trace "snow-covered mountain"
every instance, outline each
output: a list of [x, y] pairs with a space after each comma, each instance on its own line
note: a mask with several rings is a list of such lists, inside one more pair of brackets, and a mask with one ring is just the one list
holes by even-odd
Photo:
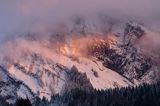
[[[61, 54], [57, 54], [55, 51], [40, 44], [36, 44], [36, 42], [34, 41], [27, 41], [29, 45], [24, 45], [25, 41], [24, 40], [22, 45], [22, 42], [17, 42], [20, 43], [16, 46], [13, 44], [9, 46], [13, 47], [15, 47], [13, 51], [12, 50], [14, 56], [8, 57], [8, 60], [6, 56], [5, 65], [1, 65], [1, 81], [5, 84], [12, 81], [11, 85], [7, 85], [7, 89], [6, 87], [2, 87], [1, 90], [2, 90], [1, 95], [6, 97], [8, 100], [13, 99], [11, 95], [18, 96], [24, 98], [28, 98], [32, 100], [33, 96], [38, 96], [42, 98], [45, 97], [49, 100], [51, 95], [59, 93], [60, 94], [64, 92], [65, 90], [69, 89], [73, 89], [75, 86], [75, 82], [77, 83], [77, 87], [83, 87], [87, 89], [92, 87], [96, 89], [105, 89], [110, 88], [121, 87], [132, 86], [133, 84], [125, 78], [117, 73], [103, 66], [101, 62], [86, 58], [82, 57], [79, 57], [78, 60], [65, 56]], [[4, 94], [4, 90], [6, 92], [13, 92], [10, 94], [11, 93]], [[80, 74], [71, 75], [75, 72]], [[18, 46], [23, 46], [24, 47], [20, 47]], [[39, 48], [37, 47], [40, 46]]]
[[78, 40], [73, 40], [70, 45], [65, 43], [61, 44], [58, 44], [45, 39], [41, 40], [29, 39], [25, 37], [19, 37], [14, 40], [10, 40], [4, 44], [4, 50], [1, 57], [0, 70], [0, 95], [4, 97], [8, 102], [13, 103], [19, 97], [24, 98], [28, 98], [33, 102], [35, 97], [46, 98], [49, 100], [52, 95], [57, 94], [62, 94], [67, 91], [78, 87], [79, 88], [89, 90], [94, 88], [97, 89], [106, 89], [111, 88], [132, 86], [137, 85], [143, 83], [151, 83], [153, 79], [152, 78], [154, 72], [155, 74], [155, 69], [159, 69], [153, 63], [152, 59], [142, 54], [136, 46], [137, 42], [141, 37], [145, 36], [146, 30], [141, 27], [134, 24], [127, 24], [125, 31], [124, 36], [117, 35], [112, 33], [108, 36], [104, 38], [92, 37], [78, 38]]

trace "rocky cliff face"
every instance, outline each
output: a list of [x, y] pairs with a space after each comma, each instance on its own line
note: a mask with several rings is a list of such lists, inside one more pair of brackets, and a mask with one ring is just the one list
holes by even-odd
[[[113, 35], [112, 37], [114, 36], [114, 39], [110, 39], [112, 43], [108, 43], [108, 41], [104, 41], [103, 39], [99, 40], [99, 44], [97, 45], [92, 45], [90, 48], [90, 53], [97, 58], [102, 61], [104, 66], [117, 72], [128, 79], [132, 82], [136, 84], [137, 82], [140, 83], [146, 82], [150, 83], [153, 81], [154, 83], [154, 79], [152, 74], [158, 70], [155, 70], [156, 64], [154, 64], [154, 60], [151, 56], [143, 54], [136, 45], [137, 42], [141, 42], [140, 41], [143, 36], [145, 36], [145, 29], [141, 26], [137, 24], [133, 23], [128, 23], [127, 22], [126, 27], [124, 30], [124, 36], [119, 37]], [[148, 77], [150, 78], [147, 78], [147, 81], [144, 81], [144, 77], [145, 78]], [[151, 75], [148, 74], [150, 73]]]

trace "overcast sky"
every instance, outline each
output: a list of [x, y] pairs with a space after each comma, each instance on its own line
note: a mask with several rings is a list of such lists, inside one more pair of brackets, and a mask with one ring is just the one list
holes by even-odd
[[159, 26], [160, 12], [160, 0], [1, 0], [0, 3], [0, 37], [2, 38], [9, 35], [20, 33], [25, 33], [31, 31], [45, 31], [53, 26], [55, 22], [63, 21], [68, 19], [75, 14], [82, 15], [89, 17], [94, 15], [98, 13], [104, 13], [112, 17], [120, 18], [121, 17], [129, 17], [133, 19], [140, 20], [141, 20], [147, 23], [151, 23], [155, 26]]

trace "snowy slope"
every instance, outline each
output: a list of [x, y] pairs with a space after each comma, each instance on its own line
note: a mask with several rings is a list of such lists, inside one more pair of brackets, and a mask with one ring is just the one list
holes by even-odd
[[[30, 65], [19, 62], [20, 66], [24, 68], [18, 68], [18, 66], [16, 65], [11, 65], [11, 66], [8, 70], [11, 76], [17, 80], [21, 81], [31, 89], [34, 94], [39, 94], [40, 97], [44, 97], [42, 96], [49, 98], [54, 93], [60, 93], [64, 86], [66, 82], [65, 73], [63, 70], [58, 69], [58, 67], [52, 68], [49, 65], [49, 63], [46, 63], [42, 65], [41, 63], [37, 64], [34, 64]], [[120, 87], [125, 87], [129, 85], [132, 85], [128, 80], [121, 76], [117, 73], [113, 71], [102, 66], [102, 63], [90, 60], [82, 57], [77, 61], [72, 60], [72, 59], [62, 55], [52, 53], [52, 55], [50, 55], [50, 59], [52, 59], [52, 65], [56, 64], [60, 64], [67, 68], [67, 69], [71, 69], [74, 66], [76, 66], [79, 72], [82, 73], [86, 73], [87, 77], [90, 81], [93, 87], [97, 89], [102, 89]], [[41, 73], [41, 75], [35, 76], [39, 73]], [[97, 76], [94, 75], [94, 73], [97, 73]], [[29, 66], [29, 68], [28, 68], [24, 66]], [[30, 70], [31, 68], [32, 67], [32, 70]], [[54, 92], [52, 91], [53, 89], [54, 91]], [[32, 66], [33, 65], [34, 65], [36, 66]], [[45, 72], [48, 71], [50, 72]]]
[[[38, 96], [41, 98], [46, 97], [49, 101], [51, 95], [59, 93], [60, 94], [64, 92], [67, 84], [69, 83], [68, 76], [69, 72], [74, 65], [77, 68], [78, 72], [82, 74], [85, 73], [87, 78], [93, 87], [93, 88], [100, 89], [112, 88], [121, 87], [132, 86], [133, 84], [127, 80], [127, 79], [115, 72], [103, 66], [101, 62], [90, 58], [82, 57], [81, 56], [74, 59], [65, 55], [58, 53], [53, 49], [49, 48], [43, 44], [38, 43], [40, 42], [32, 41], [28, 41], [21, 39], [22, 40], [18, 40], [18, 42], [7, 45], [6, 47], [8, 51], [4, 59], [5, 64], [3, 63], [1, 64], [5, 69], [7, 71], [6, 74], [14, 80], [20, 82], [19, 86], [15, 91], [16, 95], [23, 98], [29, 98], [34, 96]], [[4, 80], [7, 78], [3, 77], [1, 78]]]

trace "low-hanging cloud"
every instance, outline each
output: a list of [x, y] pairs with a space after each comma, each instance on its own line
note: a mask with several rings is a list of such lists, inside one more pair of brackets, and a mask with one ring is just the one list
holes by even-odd
[[[141, 21], [145, 23], [149, 23], [149, 25], [155, 23], [157, 23], [159, 18], [160, 18], [160, 6], [159, 8], [160, 1], [158, 0], [18, 0], [10, 1], [2, 0], [0, 3], [0, 39], [10, 35], [22, 34], [31, 32], [38, 33], [43, 33], [45, 37], [44, 33], [48, 32], [53, 29], [58, 22], [67, 22], [72, 16], [77, 15], [83, 16], [91, 19], [98, 14], [105, 14], [109, 16], [110, 17], [117, 18], [121, 20], [125, 19]], [[153, 25], [159, 28], [159, 27], [159, 23], [158, 25]]]

